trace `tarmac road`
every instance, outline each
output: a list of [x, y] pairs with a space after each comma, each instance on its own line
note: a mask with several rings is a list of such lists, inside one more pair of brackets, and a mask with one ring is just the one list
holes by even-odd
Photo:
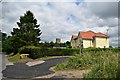
[[12, 80], [10, 79], [14, 80], [25, 79], [23, 80], [28, 79], [29, 79], [29, 80], [33, 78], [33, 77], [42, 76], [54, 73], [54, 72], [49, 70], [50, 67], [54, 66], [59, 63], [63, 62], [68, 59], [66, 58], [57, 58], [53, 59], [49, 59], [44, 62], [44, 63], [33, 66], [30, 67], [25, 64], [27, 63], [17, 63], [13, 65], [8, 65], [5, 70], [2, 71], [3, 75], [5, 78], [2, 79], [5, 80]]

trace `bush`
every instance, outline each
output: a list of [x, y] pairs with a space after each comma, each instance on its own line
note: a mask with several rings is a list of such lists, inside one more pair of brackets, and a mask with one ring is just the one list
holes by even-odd
[[[120, 75], [117, 73], [120, 72], [118, 68], [119, 68], [118, 65], [119, 65], [118, 60], [118, 58], [119, 52], [116, 53], [116, 52], [109, 50], [111, 51], [100, 51], [95, 53], [87, 52], [86, 52], [82, 54], [78, 54], [70, 58], [69, 59], [69, 60], [63, 63], [59, 64], [54, 68], [57, 70], [65, 70], [78, 69], [76, 70], [83, 69], [91, 69], [91, 71], [87, 74], [84, 75], [84, 77], [85, 79], [90, 78], [118, 78]], [[115, 50], [116, 51], [119, 49]]]
[[20, 54], [24, 53], [31, 54], [31, 50], [36, 48], [40, 48], [39, 47], [31, 46], [24, 46], [20, 48], [19, 47], [19, 52]]
[[101, 60], [96, 62], [98, 63], [94, 65], [92, 69], [88, 74], [84, 75], [84, 78], [118, 78], [120, 75], [120, 73], [118, 77], [119, 68], [118, 70], [119, 67], [117, 66], [119, 65], [118, 61], [118, 57], [119, 53], [109, 51], [109, 52], [104, 53], [100, 55], [99, 60]]
[[26, 53], [30, 55], [29, 57], [33, 58], [34, 59], [42, 57], [51, 56], [67, 56], [72, 55], [76, 53], [77, 53], [78, 50], [76, 49], [65, 49], [51, 48], [41, 48], [33, 46], [23, 46], [25, 47], [21, 47], [19, 50], [20, 55], [22, 53]]
[[95, 59], [91, 56], [93, 55], [91, 54], [87, 52], [83, 54], [75, 54], [77, 55], [70, 57], [72, 58], [67, 59], [69, 60], [64, 63], [60, 64], [57, 65], [55, 69], [58, 70], [66, 70], [64, 69], [69, 70], [74, 69], [72, 70], [77, 69], [86, 69], [91, 67], [93, 59]]

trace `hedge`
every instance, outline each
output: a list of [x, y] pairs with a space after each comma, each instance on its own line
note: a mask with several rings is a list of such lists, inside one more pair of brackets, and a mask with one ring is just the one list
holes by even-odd
[[22, 53], [26, 53], [30, 55], [29, 57], [34, 59], [47, 56], [67, 56], [72, 55], [78, 52], [78, 50], [74, 49], [65, 49], [51, 48], [41, 48], [33, 46], [23, 46], [25, 47], [21, 47], [19, 50], [19, 53], [22, 54]]
[[[22, 53], [26, 53], [30, 55], [29, 57], [30, 57], [34, 59], [41, 57], [50, 56], [66, 56], [73, 55], [80, 52], [78, 51], [81, 49], [76, 49], [68, 48], [64, 49], [56, 48], [43, 48], [32, 46], [23, 46], [25, 47], [21, 47], [19, 50], [20, 55]], [[120, 50], [120, 48], [85, 48], [87, 49], [83, 49], [84, 54], [86, 52], [90, 52], [95, 53], [101, 51], [110, 51], [110, 50], [114, 52], [119, 52]]]
[[84, 52], [95, 52], [95, 53], [99, 51], [108, 51], [119, 52], [120, 50], [120, 48], [86, 48], [85, 47]]

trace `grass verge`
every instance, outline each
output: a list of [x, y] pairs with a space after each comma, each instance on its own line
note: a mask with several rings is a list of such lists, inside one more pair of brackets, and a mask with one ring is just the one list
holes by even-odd
[[55, 67], [55, 70], [85, 70], [90, 69], [92, 70], [88, 73], [84, 75], [84, 78], [118, 78], [120, 76], [118, 72], [120, 72], [118, 68], [118, 56], [119, 52], [105, 51], [98, 51], [100, 52], [93, 53], [87, 52], [83, 54], [77, 54], [74, 56], [70, 58], [69, 59], [69, 60], [63, 63], [59, 64]]
[[8, 55], [7, 57], [9, 61], [15, 63], [20, 61], [20, 54], [15, 54], [17, 55], [10, 56]]

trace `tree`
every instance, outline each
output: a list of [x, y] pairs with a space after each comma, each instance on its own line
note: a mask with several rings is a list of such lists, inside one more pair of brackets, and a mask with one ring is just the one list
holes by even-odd
[[23, 42], [25, 41], [20, 41], [22, 40], [17, 37], [13, 36], [9, 36], [3, 41], [2, 45], [2, 49], [3, 47], [2, 51], [8, 53], [8, 54], [13, 52], [15, 55], [18, 51], [18, 47], [19, 48], [27, 43]]
[[54, 44], [52, 40], [50, 43], [50, 47], [53, 48], [54, 46]]
[[7, 37], [7, 34], [2, 32], [1, 31], [0, 29], [0, 52], [2, 52], [2, 49], [3, 43]]
[[66, 41], [66, 47], [71, 48], [71, 43], [68, 41]]
[[13, 28], [13, 32], [11, 32], [12, 36], [14, 36], [16, 38], [21, 39], [18, 41], [20, 41], [27, 43], [21, 46], [28, 45], [32, 45], [36, 46], [39, 42], [40, 40], [41, 30], [39, 28], [40, 25], [37, 24], [37, 21], [34, 16], [32, 12], [31, 11], [27, 11], [24, 15], [25, 16], [21, 16], [19, 20], [19, 22], [17, 22], [17, 24], [19, 28]]
[[13, 47], [12, 37], [10, 35], [8, 38], [7, 36], [7, 40], [6, 38], [4, 42], [3, 40], [2, 47], [2, 51], [8, 53], [14, 52], [13, 51], [14, 48]]
[[37, 21], [34, 16], [32, 12], [30, 11], [28, 11], [24, 14], [25, 15], [20, 17], [19, 22], [17, 22], [18, 28], [13, 28], [13, 32], [11, 32], [12, 36], [9, 36], [3, 43], [4, 47], [3, 45], [3, 51], [10, 53], [10, 52], [14, 52], [15, 55], [17, 53], [19, 48], [25, 46], [33, 45], [35, 46], [39, 43], [40, 39], [41, 31], [39, 28], [40, 25], [37, 24]]

